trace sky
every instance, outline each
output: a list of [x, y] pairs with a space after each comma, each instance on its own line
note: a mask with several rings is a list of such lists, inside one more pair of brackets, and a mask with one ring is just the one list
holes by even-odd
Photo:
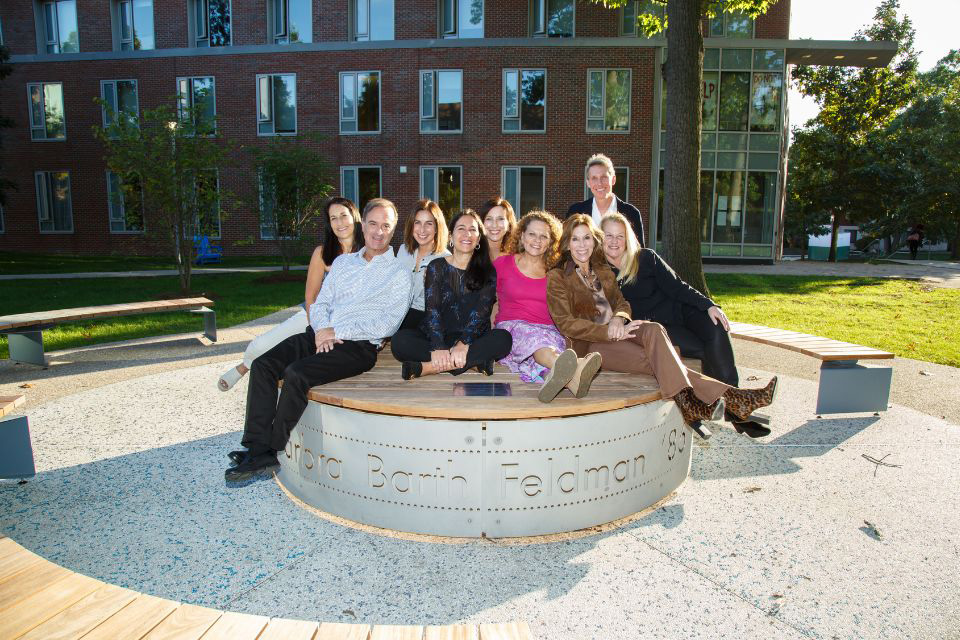
[[[822, 40], [849, 40], [860, 29], [870, 24], [879, 0], [791, 0], [790, 39], [810, 38]], [[955, 0], [900, 0], [901, 13], [910, 17], [916, 33], [914, 47], [919, 53], [919, 66], [921, 71], [930, 70], [951, 48], [960, 49], [960, 38], [957, 34], [957, 26], [960, 22], [960, 3]], [[805, 98], [791, 88], [789, 98], [791, 126], [799, 126], [818, 112], [818, 107], [812, 99]]]

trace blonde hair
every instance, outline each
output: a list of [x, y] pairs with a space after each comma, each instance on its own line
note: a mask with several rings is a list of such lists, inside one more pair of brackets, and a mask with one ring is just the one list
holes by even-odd
[[585, 174], [589, 172], [589, 169], [593, 166], [600, 165], [604, 167], [609, 175], [615, 175], [615, 170], [611, 159], [603, 153], [598, 153], [591, 156], [586, 163]]
[[595, 246], [590, 258], [590, 264], [595, 267], [603, 266], [606, 262], [603, 252], [603, 233], [594, 223], [591, 216], [579, 213], [570, 216], [563, 222], [563, 230], [560, 242], [561, 262], [562, 264], [571, 258], [569, 246], [572, 235], [575, 229], [580, 226], [586, 226], [594, 239]]
[[608, 222], [613, 222], [621, 224], [625, 230], [626, 248], [620, 260], [621, 264], [617, 266], [619, 273], [617, 278], [621, 285], [630, 284], [636, 280], [639, 266], [640, 244], [632, 227], [624, 216], [619, 213], [611, 213], [604, 216], [601, 220], [600, 227], [602, 231]]
[[522, 236], [531, 222], [540, 221], [547, 225], [550, 233], [550, 245], [544, 253], [545, 268], [550, 269], [558, 263], [560, 258], [560, 252], [559, 248], [562, 229], [560, 222], [553, 214], [542, 210], [531, 210], [521, 218], [514, 230], [511, 232], [510, 241], [506, 250], [511, 254], [518, 254], [523, 253], [522, 242]]
[[416, 215], [419, 211], [426, 211], [431, 214], [435, 224], [435, 235], [433, 247], [431, 253], [438, 252], [446, 247], [448, 240], [448, 231], [447, 224], [442, 211], [437, 203], [429, 199], [422, 199], [416, 203], [415, 207], [405, 222], [403, 236], [403, 244], [410, 253], [414, 253], [418, 247], [413, 232]]

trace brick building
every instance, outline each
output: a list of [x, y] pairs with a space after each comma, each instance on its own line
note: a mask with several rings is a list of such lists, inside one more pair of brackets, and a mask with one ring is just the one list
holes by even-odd
[[[613, 11], [586, 0], [9, 0], [0, 4], [0, 30], [15, 70], [0, 86], [2, 113], [16, 123], [3, 134], [3, 172], [17, 185], [0, 217], [0, 250], [81, 253], [159, 253], [156, 243], [110, 194], [117, 189], [91, 127], [104, 121], [99, 96], [131, 114], [178, 98], [215, 114], [219, 133], [243, 145], [260, 144], [270, 135], [317, 132], [325, 136], [318, 144], [333, 168], [331, 180], [344, 195], [362, 201], [378, 194], [395, 200], [404, 216], [420, 196], [438, 199], [445, 208], [477, 207], [491, 195], [504, 194], [520, 213], [534, 206], [557, 212], [584, 198], [583, 163], [591, 153], [606, 152], [618, 167], [617, 191], [642, 210], [651, 245], [662, 217], [662, 62], [666, 40], [644, 38], [633, 24], [642, 0]], [[894, 51], [885, 43], [789, 41], [790, 0], [781, 0], [756, 21], [731, 13], [705, 23], [702, 195], [704, 257], [769, 261], [779, 252], [787, 133], [785, 75], [791, 63], [886, 65]], [[272, 254], [258, 211], [230, 201], [214, 225], [227, 255]], [[217, 176], [221, 190], [239, 194], [252, 187], [249, 172], [226, 167]]]

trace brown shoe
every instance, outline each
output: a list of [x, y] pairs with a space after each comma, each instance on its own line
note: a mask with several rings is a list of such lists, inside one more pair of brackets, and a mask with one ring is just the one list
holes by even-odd
[[588, 394], [592, 381], [598, 373], [602, 363], [602, 355], [596, 352], [592, 352], [583, 358], [578, 358], [577, 369], [567, 386], [576, 398], [583, 398]]
[[769, 406], [775, 400], [778, 379], [775, 375], [764, 388], [756, 389], [748, 389], [730, 388], [725, 392], [723, 397], [726, 401], [726, 410], [741, 421], [747, 421], [754, 411], [762, 407]]
[[714, 421], [718, 420], [723, 416], [725, 403], [723, 396], [711, 405], [707, 404], [696, 397], [691, 388], [687, 387], [673, 397], [673, 399], [680, 410], [684, 420], [688, 425], [704, 420], [710, 420]]
[[559, 355], [553, 366], [547, 376], [538, 394], [539, 401], [546, 403], [550, 402], [566, 387], [577, 371], [578, 359], [575, 352], [571, 349], [568, 349]]

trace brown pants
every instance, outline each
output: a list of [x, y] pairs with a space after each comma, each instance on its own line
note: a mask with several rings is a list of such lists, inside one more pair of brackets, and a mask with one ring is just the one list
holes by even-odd
[[708, 404], [715, 402], [730, 387], [726, 384], [687, 368], [683, 363], [661, 324], [653, 322], [643, 322], [635, 332], [635, 337], [613, 342], [601, 342], [589, 343], [589, 350], [599, 352], [602, 357], [602, 369], [620, 372], [653, 375], [661, 388], [661, 395], [668, 400], [685, 388], [691, 387], [697, 398]]

